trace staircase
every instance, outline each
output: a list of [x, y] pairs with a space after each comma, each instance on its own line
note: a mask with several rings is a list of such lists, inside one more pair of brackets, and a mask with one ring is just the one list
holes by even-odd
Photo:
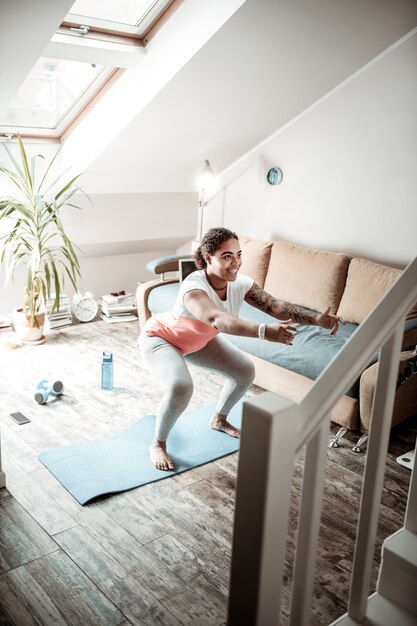
[[296, 552], [293, 567], [291, 603], [289, 626], [309, 626], [314, 572], [321, 514], [330, 412], [338, 400], [360, 375], [375, 352], [380, 351], [378, 373], [375, 390], [350, 586], [348, 612], [329, 626], [417, 626], [417, 471], [412, 470], [404, 527], [384, 541], [376, 594], [369, 596], [369, 591], [385, 465], [390, 432], [398, 366], [406, 312], [417, 299], [417, 257], [409, 265], [395, 284], [364, 321], [314, 384], [299, 405], [270, 393], [265, 393], [250, 400], [244, 405], [236, 500], [228, 622], [228, 626], [279, 626], [281, 594], [294, 462], [301, 449], [306, 448], [299, 516]]
[[376, 592], [367, 601], [365, 620], [359, 621], [347, 615], [333, 622], [331, 626], [355, 626], [359, 624], [385, 626], [416, 626], [417, 622], [417, 534], [402, 528], [384, 541], [382, 553], [382, 558]]

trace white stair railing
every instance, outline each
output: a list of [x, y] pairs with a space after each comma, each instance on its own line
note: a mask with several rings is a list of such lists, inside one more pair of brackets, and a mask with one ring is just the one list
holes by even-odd
[[[291, 486], [295, 457], [306, 445], [306, 456], [294, 570], [290, 624], [294, 626], [306, 626], [309, 622], [314, 567], [320, 521], [324, 471], [326, 462], [325, 437], [328, 433], [330, 412], [340, 397], [353, 385], [374, 355], [381, 347], [364, 478], [348, 614], [359, 622], [365, 614], [375, 542], [378, 511], [381, 495], [405, 314], [417, 299], [417, 258], [411, 262], [391, 289], [368, 316], [317, 380], [298, 406], [269, 392], [253, 398], [244, 405], [237, 488], [228, 622], [229, 626], [278, 626], [279, 620], [282, 578], [286, 545]], [[405, 524], [417, 531], [417, 480], [413, 471]]]
[[298, 626], [309, 623], [310, 606], [313, 589], [313, 579], [319, 532], [324, 484], [324, 477], [327, 460], [326, 452], [328, 447], [329, 429], [328, 420], [323, 420], [321, 425], [307, 446], [304, 467], [304, 474], [299, 516], [298, 537], [295, 558], [290, 619], [290, 626]]
[[398, 367], [403, 335], [403, 324], [399, 324], [397, 328], [390, 336], [383, 346], [381, 351], [376, 384], [365, 470], [361, 499], [360, 511], [352, 572], [348, 613], [353, 619], [362, 620], [366, 613], [366, 606], [369, 593], [372, 566], [377, 530], [379, 509], [383, 486], [384, 471], [391, 424], [395, 393], [395, 385], [398, 374]]

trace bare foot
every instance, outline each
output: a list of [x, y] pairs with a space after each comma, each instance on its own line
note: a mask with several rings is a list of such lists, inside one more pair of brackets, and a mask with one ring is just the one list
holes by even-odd
[[167, 471], [174, 470], [174, 465], [167, 453], [166, 446], [166, 442], [160, 441], [155, 439], [152, 443], [149, 449], [150, 457], [152, 462], [156, 468], [160, 470]]
[[211, 419], [209, 423], [209, 427], [216, 430], [223, 432], [231, 436], [236, 438], [240, 438], [240, 429], [235, 427], [227, 421], [226, 416], [220, 416], [219, 414], [215, 414]]

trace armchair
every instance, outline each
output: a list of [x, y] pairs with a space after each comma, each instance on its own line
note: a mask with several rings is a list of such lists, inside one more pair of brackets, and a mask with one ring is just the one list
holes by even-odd
[[[151, 316], [151, 312], [148, 305], [151, 293], [154, 289], [177, 284], [179, 280], [177, 276], [170, 278], [165, 277], [165, 273], [178, 272], [179, 266], [179, 261], [185, 259], [190, 260], [193, 258], [191, 254], [184, 254], [180, 255], [172, 255], [158, 258], [151, 261], [146, 265], [147, 271], [161, 277], [144, 283], [139, 283], [136, 292], [136, 298], [138, 311], [139, 325], [141, 329], [145, 323]], [[163, 292], [159, 289], [159, 295]], [[171, 292], [173, 290], [168, 290], [167, 294]], [[170, 308], [170, 303], [166, 308]]]

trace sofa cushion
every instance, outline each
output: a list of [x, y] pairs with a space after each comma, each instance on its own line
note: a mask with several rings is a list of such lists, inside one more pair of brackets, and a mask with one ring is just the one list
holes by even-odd
[[[329, 331], [316, 326], [293, 324], [298, 329], [292, 346], [284, 344], [265, 341], [253, 338], [230, 335], [225, 335], [229, 341], [241, 349], [262, 359], [311, 379], [315, 380], [346, 342], [358, 326], [354, 324], [340, 325], [338, 333], [332, 337]], [[256, 323], [276, 323], [277, 320], [244, 302], [240, 314], [240, 318]], [[357, 389], [351, 389], [346, 395], [357, 395]]]
[[[346, 321], [359, 324], [363, 321], [399, 277], [402, 270], [394, 268], [360, 258], [353, 258], [349, 266], [345, 289], [337, 313]], [[417, 304], [408, 313], [406, 319], [411, 319], [417, 317]]]
[[260, 287], [264, 288], [265, 279], [269, 265], [272, 243], [265, 241], [253, 239], [245, 236], [240, 236], [239, 241], [241, 245], [242, 253], [242, 265], [240, 273], [251, 277]]
[[297, 246], [283, 242], [275, 242], [272, 246], [270, 263], [265, 282], [264, 289], [278, 299], [322, 312], [330, 305], [333, 314], [338, 309], [345, 285], [350, 258], [347, 254], [323, 251]]

